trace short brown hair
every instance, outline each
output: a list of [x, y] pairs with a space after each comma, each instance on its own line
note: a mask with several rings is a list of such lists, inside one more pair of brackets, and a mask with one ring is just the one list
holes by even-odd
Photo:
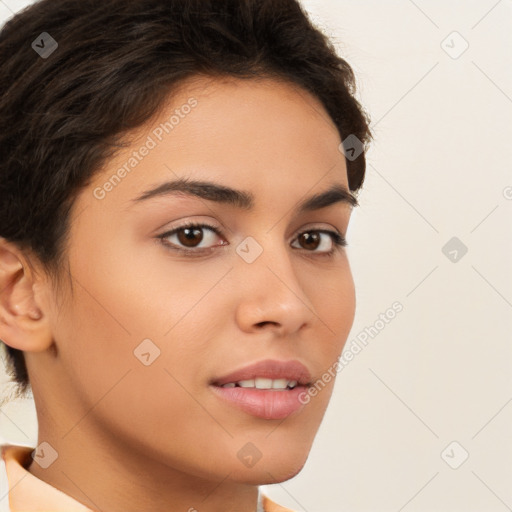
[[[355, 98], [355, 78], [351, 66], [338, 55], [329, 39], [314, 26], [298, 0], [41, 0], [26, 8], [7, 21], [0, 33], [0, 236], [35, 254], [49, 273], [58, 277], [63, 262], [71, 208], [78, 192], [87, 185], [93, 175], [122, 144], [120, 136], [151, 118], [175, 88], [185, 80], [199, 74], [255, 79], [259, 77], [279, 78], [304, 88], [319, 99], [334, 122], [343, 140], [350, 135], [357, 137], [366, 150], [372, 136], [369, 127], [369, 118]], [[23, 352], [6, 345], [6, 369], [18, 386], [19, 393], [26, 393], [29, 383]], [[364, 152], [356, 158], [347, 160], [349, 188], [356, 192], [363, 184], [366, 164]], [[58, 43], [57, 49], [43, 59], [31, 44], [47, 33]]]

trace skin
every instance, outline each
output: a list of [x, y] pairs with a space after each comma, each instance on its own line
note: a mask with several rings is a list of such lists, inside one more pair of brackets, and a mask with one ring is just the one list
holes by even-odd
[[[24, 350], [38, 416], [38, 443], [49, 442], [59, 456], [46, 470], [33, 461], [28, 471], [91, 508], [106, 511], [226, 511], [255, 512], [258, 485], [285, 481], [298, 473], [304, 465], [331, 396], [334, 379], [305, 406], [284, 420], [259, 419], [218, 400], [209, 387], [210, 380], [262, 359], [298, 360], [308, 367], [315, 381], [337, 361], [352, 326], [355, 310], [355, 289], [345, 247], [336, 248], [332, 259], [321, 255], [335, 245], [326, 233], [319, 248], [299, 245], [297, 235], [309, 229], [330, 229], [346, 235], [352, 207], [344, 202], [298, 216], [294, 208], [301, 200], [337, 184], [348, 187], [345, 158], [339, 150], [340, 134], [319, 101], [307, 92], [285, 82], [203, 78], [192, 81], [176, 93], [155, 118], [133, 133], [133, 144], [112, 158], [75, 200], [67, 249], [68, 271], [61, 290], [39, 269], [33, 256], [2, 240], [0, 247], [1, 308], [0, 337], [11, 346]], [[255, 194], [255, 208], [250, 211], [186, 195], [163, 196], [133, 205], [133, 199], [160, 182], [185, 176], [213, 181]], [[192, 96], [199, 104], [101, 201], [93, 194], [144, 142], [152, 131]], [[205, 221], [221, 228], [222, 237], [204, 227], [198, 247], [215, 247], [197, 258], [178, 254], [155, 238], [186, 221]], [[162, 351], [150, 366], [143, 365], [132, 353], [147, 337]], [[236, 246], [250, 235], [264, 250], [250, 265], [235, 252]], [[250, 441], [263, 455], [253, 467], [243, 465], [236, 453]], [[167, 240], [179, 246], [177, 234]]]

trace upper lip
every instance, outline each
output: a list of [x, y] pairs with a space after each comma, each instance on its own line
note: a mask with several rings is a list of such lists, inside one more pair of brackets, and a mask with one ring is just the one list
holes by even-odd
[[311, 375], [307, 367], [303, 364], [296, 360], [287, 361], [271, 360], [263, 360], [247, 366], [214, 380], [212, 384], [219, 386], [229, 383], [235, 383], [239, 381], [254, 379], [258, 377], [274, 379], [284, 379], [297, 381], [298, 385], [306, 385], [310, 383], [311, 379]]

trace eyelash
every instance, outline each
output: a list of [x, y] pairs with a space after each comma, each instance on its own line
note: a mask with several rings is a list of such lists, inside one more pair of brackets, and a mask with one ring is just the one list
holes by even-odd
[[[200, 253], [214, 249], [213, 247], [204, 249], [183, 249], [167, 241], [166, 239], [183, 229], [200, 228], [207, 228], [215, 232], [218, 236], [222, 237], [222, 233], [217, 227], [204, 223], [192, 223], [194, 222], [181, 226], [157, 236], [161, 243], [168, 248], [181, 254], [190, 255], [197, 255]], [[334, 244], [333, 249], [326, 252], [308, 251], [304, 249], [304, 251], [324, 257], [332, 258], [335, 254], [348, 245], [346, 239], [336, 231], [320, 229], [309, 229], [299, 233], [298, 236], [303, 235], [301, 234], [314, 232], [328, 234], [331, 238]]]

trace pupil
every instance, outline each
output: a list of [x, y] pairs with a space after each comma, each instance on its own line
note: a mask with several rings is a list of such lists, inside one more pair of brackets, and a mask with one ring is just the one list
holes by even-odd
[[319, 246], [320, 237], [318, 233], [303, 233], [301, 236], [302, 239], [305, 240], [306, 244], [310, 244], [311, 241], [313, 241], [313, 247], [311, 248], [315, 249]]
[[[203, 238], [202, 234], [202, 230], [198, 228], [184, 228], [178, 232], [178, 238], [182, 244], [188, 247], [193, 247], [197, 244], [194, 244], [194, 237], [200, 235], [198, 240], [196, 240], [197, 243], [201, 242]], [[182, 233], [185, 233], [185, 236], [181, 236]]]

